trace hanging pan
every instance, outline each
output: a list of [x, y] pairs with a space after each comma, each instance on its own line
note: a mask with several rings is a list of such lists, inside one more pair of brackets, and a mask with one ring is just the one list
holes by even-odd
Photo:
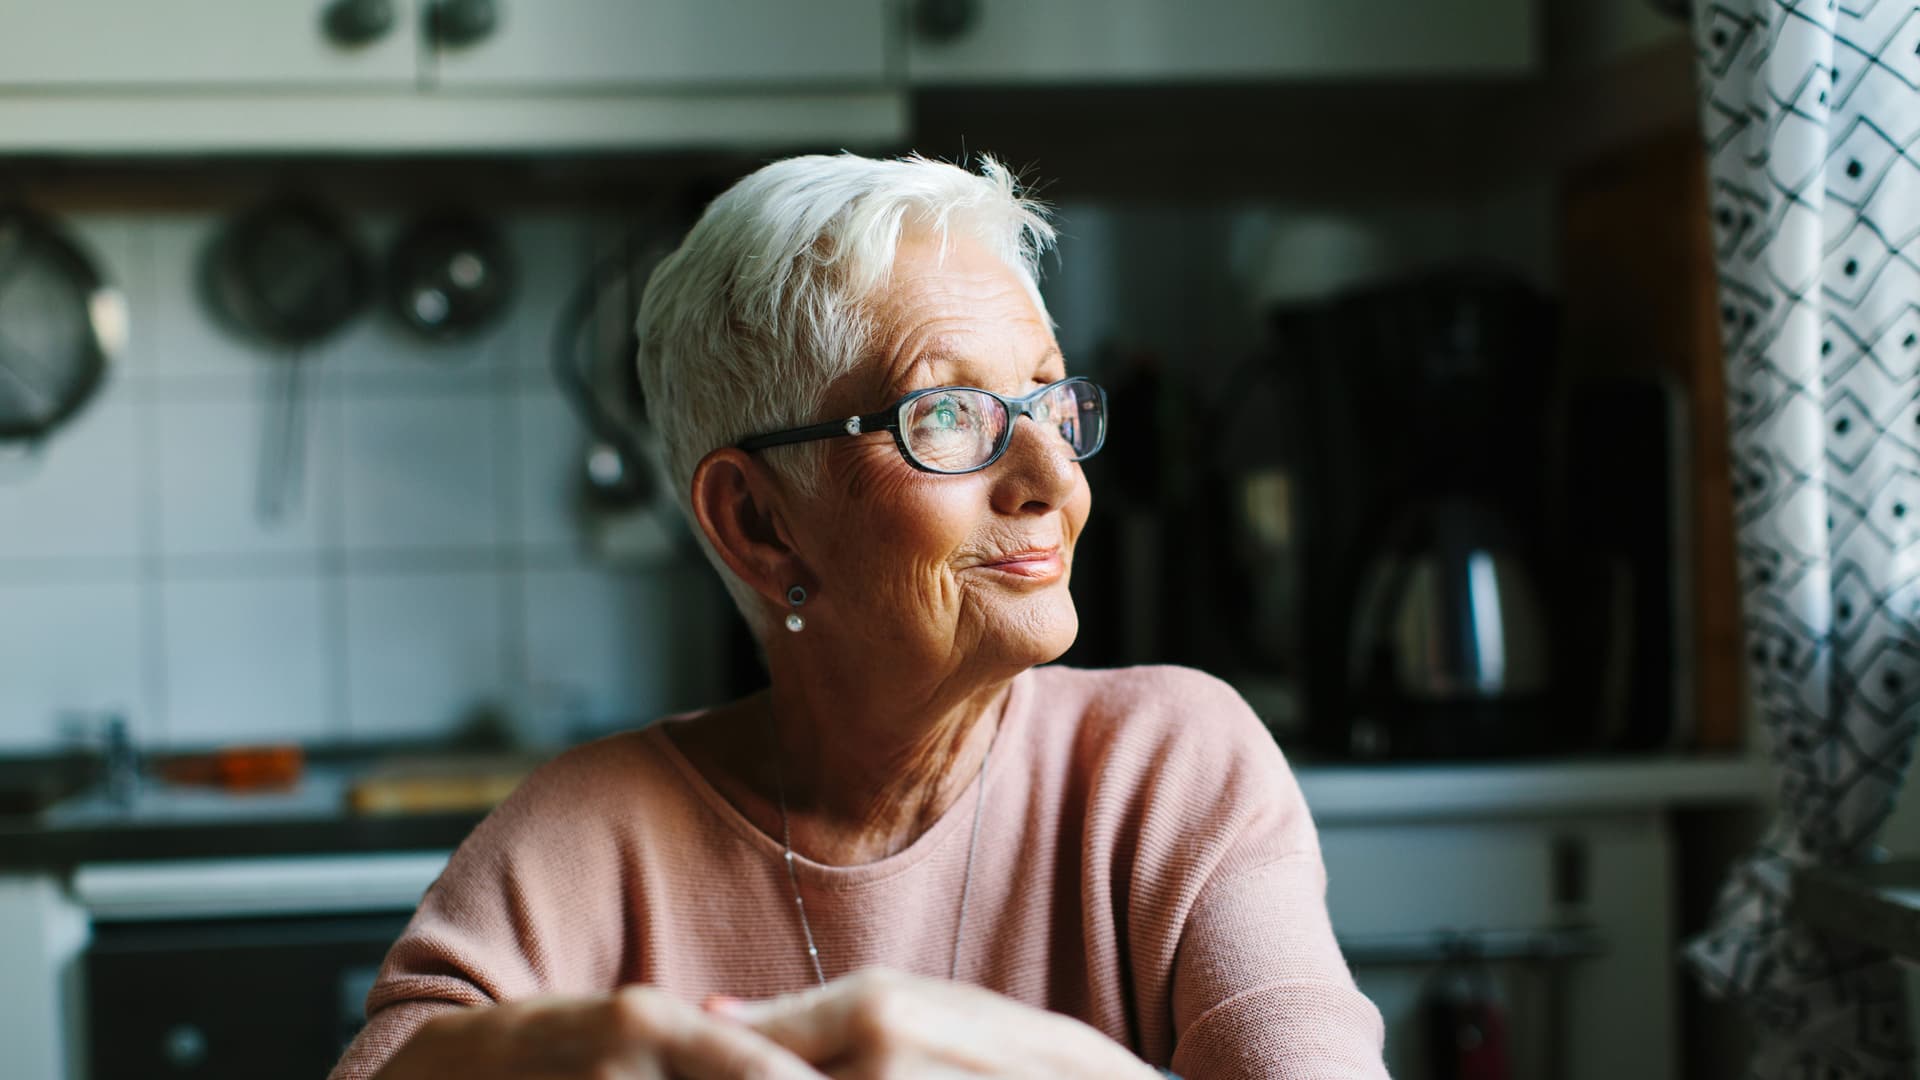
[[349, 225], [325, 208], [309, 200], [289, 198], [267, 203], [233, 220], [209, 247], [203, 268], [203, 288], [216, 316], [240, 334], [269, 347], [280, 364], [277, 410], [269, 414], [258, 492], [259, 515], [268, 522], [281, 518], [298, 497], [304, 435], [303, 369], [309, 350], [341, 329], [367, 305], [371, 292], [372, 266]]
[[112, 358], [124, 348], [127, 330], [126, 306], [122, 295], [107, 283], [84, 252], [51, 220], [20, 205], [0, 205], [0, 442], [34, 447], [81, 409], [99, 391]]

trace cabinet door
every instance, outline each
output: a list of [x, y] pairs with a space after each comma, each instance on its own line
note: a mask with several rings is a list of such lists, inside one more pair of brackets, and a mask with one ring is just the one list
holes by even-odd
[[417, 23], [409, 0], [391, 0], [392, 24], [374, 40], [351, 46], [336, 44], [322, 24], [329, 0], [0, 0], [0, 90], [25, 87], [121, 87], [143, 85], [175, 87], [409, 85], [416, 79]]
[[1525, 74], [1534, 68], [1537, 31], [1532, 0], [1375, 0], [1354, 4], [1304, 0], [978, 0], [973, 16], [957, 25], [933, 26], [916, 15], [907, 52], [908, 78], [918, 85], [1213, 81], [1272, 78]]
[[493, 32], [466, 46], [436, 46], [433, 56], [438, 86], [449, 89], [525, 86], [584, 90], [599, 87], [797, 86], [842, 87], [873, 86], [885, 80], [889, 0], [494, 0], [498, 23]]
[[1664, 1080], [1675, 1075], [1678, 969], [1675, 962], [1673, 856], [1664, 819], [1651, 811], [1602, 817], [1386, 824], [1333, 825], [1320, 830], [1329, 915], [1360, 987], [1378, 1006], [1386, 1025], [1389, 1072], [1402, 1080], [1428, 1077], [1426, 1028], [1439, 963], [1416, 954], [1443, 934], [1523, 932], [1572, 926], [1586, 928], [1599, 943], [1599, 954], [1559, 962], [1512, 958], [1485, 965], [1506, 1015], [1515, 1076], [1559, 1076], [1571, 1080]]

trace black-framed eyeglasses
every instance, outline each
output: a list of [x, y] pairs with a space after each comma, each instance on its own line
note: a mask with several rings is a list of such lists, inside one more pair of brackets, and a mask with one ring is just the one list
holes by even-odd
[[977, 387], [951, 386], [913, 391], [882, 411], [749, 437], [736, 444], [739, 449], [749, 451], [803, 442], [884, 431], [892, 433], [896, 445], [909, 464], [922, 471], [949, 475], [975, 472], [990, 466], [1002, 456], [1011, 442], [1014, 420], [1025, 414], [1064, 439], [1073, 461], [1084, 461], [1103, 447], [1106, 430], [1106, 396], [1103, 389], [1086, 377], [1075, 376], [1044, 386], [1023, 397], [1009, 397]]

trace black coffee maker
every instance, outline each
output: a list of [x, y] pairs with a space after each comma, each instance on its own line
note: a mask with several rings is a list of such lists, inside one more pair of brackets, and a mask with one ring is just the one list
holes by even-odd
[[1544, 579], [1550, 400], [1556, 382], [1552, 311], [1543, 297], [1518, 277], [1485, 268], [1455, 268], [1408, 277], [1273, 311], [1259, 377], [1231, 391], [1238, 417], [1226, 426], [1225, 530], [1232, 536], [1237, 660], [1243, 668], [1292, 668], [1308, 743], [1330, 752], [1363, 757], [1489, 757], [1559, 750], [1569, 737], [1554, 708], [1556, 659]]

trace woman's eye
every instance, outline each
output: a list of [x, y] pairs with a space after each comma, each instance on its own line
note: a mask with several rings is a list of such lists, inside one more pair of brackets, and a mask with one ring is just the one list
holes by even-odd
[[926, 415], [932, 426], [938, 430], [958, 430], [966, 424], [969, 418], [967, 409], [956, 399], [949, 397], [943, 397], [935, 401]]

